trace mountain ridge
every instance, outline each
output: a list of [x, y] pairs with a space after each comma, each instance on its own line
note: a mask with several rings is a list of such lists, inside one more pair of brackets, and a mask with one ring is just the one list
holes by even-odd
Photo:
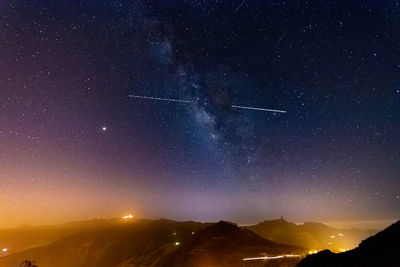
[[400, 221], [398, 221], [380, 232], [362, 241], [358, 247], [349, 251], [337, 254], [331, 252], [327, 250], [325, 250], [314, 255], [309, 255], [296, 266], [300, 267], [311, 267], [324, 266], [328, 267], [351, 266], [363, 266], [367, 267], [371, 266], [400, 266], [399, 249], [398, 241], [400, 238]]
[[[199, 255], [203, 252], [211, 262], [215, 262], [214, 252], [223, 259], [225, 254], [230, 256], [229, 264], [233, 264], [233, 260], [242, 263], [242, 257], [274, 256], [288, 253], [305, 255], [311, 249], [316, 247], [308, 246], [306, 241], [299, 244], [291, 244], [290, 235], [297, 233], [299, 225], [287, 221], [283, 219], [267, 220], [253, 226], [240, 227], [231, 222], [205, 223], [190, 221], [181, 222], [163, 218], [155, 220], [111, 218], [72, 222], [59, 225], [45, 226], [32, 226], [8, 230], [0, 230], [0, 246], [9, 248], [9, 252], [3, 253], [4, 257], [0, 257], [0, 266], [14, 266], [26, 259], [35, 260], [40, 267], [53, 267], [55, 263], [61, 261], [64, 265], [58, 263], [57, 266], [74, 266], [81, 267], [90, 265], [102, 267], [116, 266], [120, 267], [131, 266], [160, 266], [174, 255], [183, 262], [192, 260], [189, 255]], [[338, 230], [319, 223], [308, 222], [299, 226], [312, 231], [319, 229], [331, 229]], [[251, 228], [261, 226], [274, 237], [280, 237], [279, 241], [263, 237]], [[294, 266], [301, 258], [269, 261], [269, 264], [283, 262]]]
[[265, 238], [274, 241], [287, 244], [312, 248], [314, 250], [320, 250], [329, 249], [335, 251], [347, 250], [357, 246], [360, 241], [365, 238], [376, 232], [375, 230], [371, 231], [363, 231], [355, 229], [345, 230], [331, 227], [322, 223], [314, 222], [306, 222], [302, 224], [297, 224], [287, 221], [282, 218], [278, 219], [272, 220], [266, 220], [257, 224], [243, 227]]

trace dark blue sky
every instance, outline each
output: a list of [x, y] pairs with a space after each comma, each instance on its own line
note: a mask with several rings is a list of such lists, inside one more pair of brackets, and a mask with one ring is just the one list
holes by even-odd
[[[95, 216], [114, 216], [129, 210], [143, 217], [168, 217], [178, 219], [209, 220], [226, 219], [239, 222], [252, 222], [281, 215], [297, 220], [389, 219], [398, 216], [400, 208], [400, 8], [396, 1], [92, 1], [2, 1], [0, 6], [0, 144], [0, 192], [4, 205], [0, 207], [0, 214], [11, 214], [5, 225], [48, 222], [42, 218], [50, 216], [56, 221]], [[192, 104], [166, 102], [129, 98], [130, 94], [189, 100]], [[231, 104], [285, 110], [286, 114], [232, 109]]]

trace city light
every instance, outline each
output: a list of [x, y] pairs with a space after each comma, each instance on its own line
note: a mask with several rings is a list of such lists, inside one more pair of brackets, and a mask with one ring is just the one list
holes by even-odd
[[130, 215], [123, 216], [122, 219], [127, 219], [125, 220], [129, 219], [132, 219], [133, 217], [133, 215], [129, 214]]

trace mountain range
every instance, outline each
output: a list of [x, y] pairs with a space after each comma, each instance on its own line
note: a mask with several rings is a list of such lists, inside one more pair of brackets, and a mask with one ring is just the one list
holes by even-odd
[[[27, 226], [11, 229], [0, 230], [0, 247], [7, 248], [6, 252], [0, 253], [0, 266], [9, 267], [18, 266], [23, 260], [34, 260], [39, 267], [80, 267], [93, 266], [97, 267], [172, 266], [294, 266], [311, 251], [332, 246], [325, 244], [329, 239], [333, 239], [344, 242], [351, 236], [355, 239], [364, 236], [366, 232], [355, 230], [340, 230], [317, 223], [305, 223], [300, 226], [281, 219], [263, 222], [252, 226], [240, 227], [230, 222], [204, 223], [190, 221], [186, 222], [180, 222], [164, 219], [157, 220], [135, 219], [97, 219], [52, 226]], [[334, 234], [336, 238], [330, 238]]]

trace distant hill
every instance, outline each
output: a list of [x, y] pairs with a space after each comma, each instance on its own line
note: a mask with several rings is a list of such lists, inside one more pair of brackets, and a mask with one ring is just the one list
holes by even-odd
[[[83, 267], [92, 266], [103, 267], [116, 266], [128, 260], [135, 264], [130, 266], [150, 266], [156, 259], [173, 250], [176, 249], [175, 242], [186, 239], [192, 236], [192, 232], [195, 232], [209, 225], [195, 222], [177, 222], [163, 219], [154, 221], [148, 220], [135, 220], [131, 222], [126, 222], [119, 220], [112, 220], [96, 221], [73, 223], [57, 227], [52, 225], [49, 229], [52, 234], [48, 234], [50, 239], [56, 236], [62, 236], [50, 244], [20, 251], [4, 257], [0, 257], [0, 266], [5, 266], [9, 267], [18, 266], [20, 262], [27, 259], [33, 260], [41, 267]], [[38, 236], [41, 234], [35, 233], [31, 228], [30, 237]], [[40, 227], [39, 233], [45, 233], [45, 227]], [[0, 235], [0, 242], [4, 245], [3, 237]], [[65, 234], [61, 233], [65, 229]], [[31, 243], [35, 243], [34, 239]], [[24, 233], [25, 229], [21, 232]]]
[[120, 224], [122, 220], [120, 219], [93, 219], [93, 220], [74, 222], [63, 224], [46, 226], [33, 226], [27, 225], [15, 228], [5, 229], [0, 229], [0, 247], [5, 247], [9, 248], [9, 251], [13, 253], [35, 247], [47, 245], [63, 237], [73, 234], [97, 230], [105, 227], [109, 227], [115, 224]]
[[[51, 233], [40, 239], [39, 243], [60, 236], [56, 241], [42, 246], [26, 249], [0, 258], [0, 266], [14, 267], [26, 259], [35, 261], [39, 267], [85, 267], [89, 266], [102, 267], [122, 267], [145, 266], [159, 267], [164, 266], [172, 267], [178, 266], [293, 266], [302, 258], [288, 258], [266, 261], [262, 260], [250, 261], [244, 261], [242, 258], [291, 254], [305, 255], [308, 249], [286, 245], [266, 240], [247, 229], [242, 229], [232, 223], [220, 222], [215, 224], [191, 222], [177, 222], [164, 219], [160, 220], [136, 220], [130, 221], [108, 220], [81, 222], [49, 227]], [[30, 237], [40, 236], [31, 227], [21, 228], [22, 233], [29, 233]], [[40, 227], [39, 233], [45, 233], [46, 227]], [[37, 241], [33, 240], [29, 243], [33, 245]], [[0, 235], [0, 242], [5, 242]]]
[[[203, 229], [194, 235], [192, 239], [184, 243], [175, 251], [165, 257], [154, 266], [158, 267], [177, 266], [191, 266], [195, 267], [208, 266], [272, 266], [265, 264], [269, 263], [273, 265], [277, 264], [276, 260], [270, 261], [259, 261], [251, 262], [243, 261], [243, 258], [267, 256], [274, 256], [288, 254], [303, 254], [307, 253], [307, 249], [293, 246], [285, 245], [266, 240], [246, 229], [241, 229], [232, 223], [221, 222]], [[284, 265], [292, 266], [301, 259], [299, 258], [286, 259], [279, 260], [280, 266]]]
[[244, 227], [263, 237], [272, 241], [298, 246], [306, 247], [318, 250], [329, 249], [333, 251], [337, 251], [354, 248], [361, 240], [375, 233], [377, 231], [363, 231], [354, 229], [350, 230], [344, 230], [336, 229], [320, 223], [308, 222], [299, 225], [288, 222], [282, 218], [281, 219], [266, 221], [260, 223], [252, 226]]
[[[302, 246], [318, 250], [329, 240], [341, 241], [352, 234], [352, 231], [342, 231], [317, 223], [306, 223], [302, 225], [298, 225], [288, 222], [283, 219], [263, 222], [253, 226], [241, 228], [233, 224], [225, 222], [216, 223], [178, 222], [164, 219], [158, 220], [132, 219], [96, 219], [88, 221], [76, 222], [52, 226], [26, 226], [12, 229], [0, 230], [0, 247], [10, 249], [1, 255], [10, 254], [0, 258], [0, 266], [12, 267], [17, 266], [24, 260], [33, 260], [41, 267], [83, 267], [92, 266], [97, 267], [172, 266], [295, 266], [301, 258], [284, 258], [265, 260], [243, 261], [248, 258], [293, 254], [305, 256], [308, 250]], [[329, 238], [334, 234], [336, 238]]]
[[387, 266], [400, 266], [400, 247], [399, 243], [400, 237], [400, 220], [384, 230], [369, 238], [364, 241], [356, 248], [347, 252], [336, 254], [326, 250], [316, 254], [308, 256], [297, 265], [299, 267], [311, 267], [324, 266], [328, 267], [351, 266], [361, 266], [365, 267], [380, 266], [384, 267]]

